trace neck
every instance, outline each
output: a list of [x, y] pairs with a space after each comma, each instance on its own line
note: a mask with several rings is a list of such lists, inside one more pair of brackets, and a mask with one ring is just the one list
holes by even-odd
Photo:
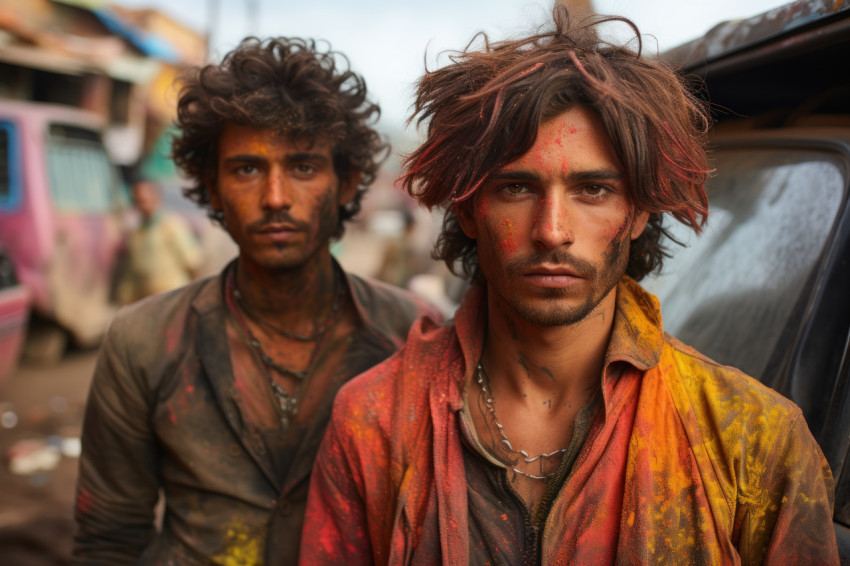
[[487, 293], [489, 323], [482, 361], [494, 387], [503, 390], [502, 395], [511, 395], [518, 399], [552, 398], [552, 404], [560, 404], [567, 399], [585, 396], [596, 388], [601, 381], [604, 359], [613, 326], [613, 316], [615, 311], [616, 291], [615, 287], [586, 318], [574, 324], [562, 326], [541, 326], [521, 318], [492, 292]]
[[322, 253], [318, 253], [302, 266], [290, 270], [270, 271], [239, 257], [235, 271], [235, 282], [246, 308], [256, 315], [277, 326], [301, 333], [308, 334], [331, 314], [336, 293], [343, 282], [336, 282], [332, 260], [329, 252], [326, 248]]

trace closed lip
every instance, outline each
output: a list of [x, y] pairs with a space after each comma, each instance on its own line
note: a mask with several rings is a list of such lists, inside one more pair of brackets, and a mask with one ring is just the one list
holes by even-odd
[[270, 224], [266, 224], [259, 228], [254, 231], [262, 234], [276, 233], [283, 232], [294, 232], [299, 230], [293, 225], [288, 223], [274, 223]]
[[554, 265], [553, 266], [545, 265], [535, 267], [525, 272], [524, 275], [529, 276], [565, 277], [563, 276], [578, 278], [583, 277], [576, 271], [568, 266]]

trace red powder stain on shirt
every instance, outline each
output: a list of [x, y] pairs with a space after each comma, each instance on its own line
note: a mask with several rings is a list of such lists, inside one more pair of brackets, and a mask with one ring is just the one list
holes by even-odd
[[166, 353], [167, 354], [175, 351], [183, 336], [183, 329], [182, 325], [175, 324], [166, 329], [165, 345]]
[[169, 419], [172, 424], [176, 426], [178, 423], [177, 415], [171, 403], [170, 403], [166, 406], [168, 407], [169, 415]]
[[77, 496], [76, 508], [79, 514], [86, 514], [94, 508], [94, 502], [90, 492], [82, 487]]
[[189, 393], [193, 393], [195, 389], [194, 385], [188, 385], [186, 388], [186, 392]]

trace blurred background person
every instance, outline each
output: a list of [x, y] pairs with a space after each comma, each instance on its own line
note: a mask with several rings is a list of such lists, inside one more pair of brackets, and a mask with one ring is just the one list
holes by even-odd
[[139, 216], [139, 224], [129, 235], [117, 290], [119, 303], [126, 304], [150, 295], [168, 291], [185, 285], [195, 277], [202, 261], [201, 247], [187, 222], [179, 215], [165, 209], [162, 205], [161, 190], [157, 184], [147, 179], [140, 179], [132, 185], [133, 204]]

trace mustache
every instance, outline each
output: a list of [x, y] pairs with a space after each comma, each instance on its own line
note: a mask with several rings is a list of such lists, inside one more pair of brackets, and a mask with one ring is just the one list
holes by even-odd
[[247, 229], [248, 232], [258, 232], [264, 230], [269, 224], [288, 224], [299, 230], [307, 230], [309, 227], [309, 223], [296, 220], [286, 211], [276, 211], [267, 214], [261, 219], [248, 224]]
[[537, 251], [522, 257], [515, 258], [507, 262], [506, 267], [507, 272], [511, 274], [516, 274], [528, 271], [543, 264], [549, 265], [566, 267], [581, 277], [586, 278], [591, 278], [597, 273], [597, 266], [591, 262], [576, 257], [565, 250], [556, 249], [558, 250], [541, 251]]

